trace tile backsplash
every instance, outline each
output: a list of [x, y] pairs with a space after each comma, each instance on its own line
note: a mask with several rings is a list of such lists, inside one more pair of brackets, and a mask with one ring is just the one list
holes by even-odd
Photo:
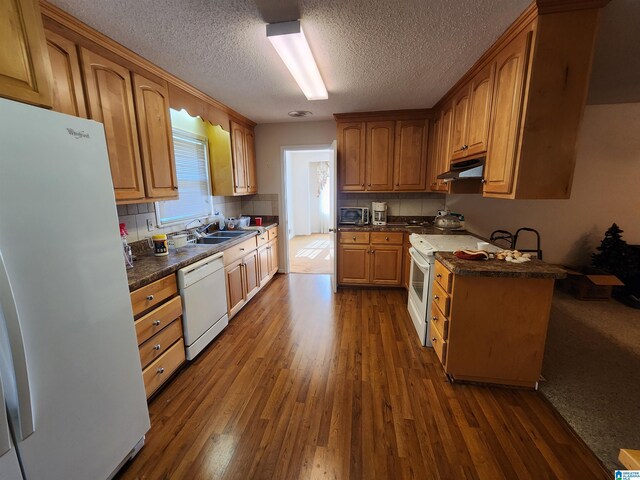
[[241, 209], [243, 215], [279, 215], [279, 194], [257, 194], [255, 195], [245, 196], [241, 197], [242, 204]]
[[349, 193], [341, 193], [338, 197], [338, 207], [349, 207], [354, 206], [371, 208], [371, 203], [380, 201], [388, 203], [388, 215], [393, 216], [435, 216], [437, 211], [445, 208], [445, 195], [434, 193], [400, 193], [396, 194], [390, 193], [357, 194]]

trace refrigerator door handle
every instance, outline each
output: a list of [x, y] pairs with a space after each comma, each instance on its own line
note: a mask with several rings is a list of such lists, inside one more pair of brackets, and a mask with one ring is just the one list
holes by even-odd
[[33, 409], [31, 399], [31, 392], [26, 354], [19, 316], [4, 260], [0, 251], [0, 305], [5, 321], [7, 333], [11, 351], [17, 396], [18, 418], [17, 432], [18, 440], [24, 440], [34, 432], [34, 426]]

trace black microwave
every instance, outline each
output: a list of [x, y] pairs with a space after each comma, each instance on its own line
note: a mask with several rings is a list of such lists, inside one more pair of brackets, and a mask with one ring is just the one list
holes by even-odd
[[369, 207], [339, 207], [339, 224], [369, 224]]

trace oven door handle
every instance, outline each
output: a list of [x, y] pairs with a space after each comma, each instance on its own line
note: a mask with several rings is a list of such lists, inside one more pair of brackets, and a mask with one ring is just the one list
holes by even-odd
[[414, 249], [416, 248], [411, 247], [410, 249], [409, 247], [409, 252], [413, 260], [417, 265], [419, 267], [424, 270], [426, 270], [430, 267], [428, 263], [425, 263], [421, 262], [421, 255]]

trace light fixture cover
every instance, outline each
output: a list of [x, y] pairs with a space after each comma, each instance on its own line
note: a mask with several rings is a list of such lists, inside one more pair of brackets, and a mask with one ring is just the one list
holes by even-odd
[[329, 98], [327, 91], [299, 21], [299, 20], [288, 22], [273, 23], [267, 25], [267, 36], [308, 100], [321, 100]]

